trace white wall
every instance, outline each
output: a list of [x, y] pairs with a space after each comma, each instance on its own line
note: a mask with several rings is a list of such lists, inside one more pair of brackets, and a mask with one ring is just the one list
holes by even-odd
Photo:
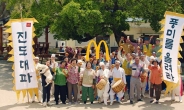
[[[49, 46], [54, 47], [56, 46], [56, 41], [53, 36], [53, 34], [49, 33], [48, 36], [48, 42], [50, 43]], [[38, 42], [45, 42], [45, 34], [44, 32], [42, 36], [38, 38]]]
[[[149, 23], [143, 23], [140, 25], [135, 25], [135, 23], [131, 23], [130, 21], [129, 25], [130, 23], [130, 29], [129, 31], [125, 31], [125, 34], [130, 35], [134, 35], [134, 39], [135, 39], [142, 35], [143, 33], [151, 35], [152, 34], [156, 35], [159, 33], [156, 33], [150, 28]], [[77, 41], [73, 40], [67, 40], [66, 42], [66, 46], [75, 47], [82, 47], [87, 46], [87, 45], [89, 41], [87, 42], [82, 42], [80, 45]], [[53, 34], [49, 33], [48, 42], [49, 40], [50, 46], [56, 47], [54, 46], [56, 46], [56, 41], [53, 37]], [[117, 47], [117, 43], [116, 42], [113, 33], [110, 37], [110, 46], [113, 47]], [[43, 34], [39, 39], [38, 37], [38, 42], [45, 42], [45, 35], [43, 32]], [[93, 39], [96, 40], [96, 38]]]

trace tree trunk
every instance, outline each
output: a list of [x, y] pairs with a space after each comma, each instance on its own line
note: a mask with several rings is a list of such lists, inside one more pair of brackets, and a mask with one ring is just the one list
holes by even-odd
[[45, 42], [48, 43], [48, 32], [49, 34], [48, 29], [50, 28], [46, 27], [45, 30]]
[[123, 38], [124, 36], [124, 42], [125, 42], [127, 37], [125, 33], [123, 32], [119, 32], [121, 33], [114, 32], [115, 39], [119, 47], [119, 42], [122, 36]]

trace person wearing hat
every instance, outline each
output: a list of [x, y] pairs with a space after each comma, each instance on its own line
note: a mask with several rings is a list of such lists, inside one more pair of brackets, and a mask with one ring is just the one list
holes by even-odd
[[162, 84], [162, 76], [163, 78], [162, 68], [158, 65], [158, 61], [154, 60], [150, 60], [150, 63], [148, 67], [151, 72], [150, 81], [151, 85], [150, 86], [150, 95], [151, 99], [150, 102], [151, 104], [154, 100], [153, 96], [154, 92], [155, 89], [156, 100], [156, 104], [160, 103], [159, 102], [160, 96], [161, 96]]
[[157, 53], [156, 54], [156, 58], [157, 56], [159, 58], [161, 54], [161, 52], [157, 52], [163, 47], [160, 45], [160, 40], [162, 39], [158, 38], [156, 39], [156, 43], [152, 51], [153, 52]]
[[100, 78], [101, 79], [105, 79], [107, 82], [105, 86], [102, 90], [97, 89], [97, 93], [99, 98], [99, 102], [100, 104], [103, 100], [104, 102], [104, 104], [107, 105], [107, 101], [109, 96], [108, 91], [109, 93], [109, 87], [110, 89], [109, 85], [109, 81], [108, 80], [110, 73], [109, 69], [107, 69], [106, 70], [105, 65], [103, 62], [99, 62], [101, 63], [99, 64], [101, 68], [100, 70], [97, 70], [96, 76]]
[[131, 68], [132, 70], [131, 78], [130, 83], [130, 104], [133, 104], [134, 95], [134, 91], [136, 88], [137, 94], [137, 98], [138, 100], [136, 101], [142, 101], [141, 97], [139, 96], [141, 96], [141, 92], [140, 87], [141, 89], [141, 84], [140, 75], [142, 74], [143, 68], [143, 67], [140, 63], [140, 61], [139, 56], [137, 56], [135, 57], [135, 61], [132, 65], [129, 61], [128, 66], [128, 68]]
[[[52, 54], [51, 57], [50, 62], [50, 66], [52, 69], [51, 74], [54, 75], [55, 71], [58, 66], [58, 64], [55, 60], [55, 54]], [[51, 96], [55, 95], [54, 94], [54, 83], [53, 81], [51, 88]]]
[[[38, 96], [37, 97], [39, 102], [42, 102], [42, 90], [41, 77], [39, 73], [38, 68], [41, 64], [39, 62], [39, 57], [35, 57], [34, 60], [37, 77], [38, 83]], [[35, 94], [33, 90], [32, 103], [35, 102]]]
[[146, 52], [146, 54], [149, 58], [152, 54], [152, 44], [150, 44], [150, 38], [151, 38], [153, 37], [148, 38], [150, 37], [145, 37], [143, 48], [143, 52], [147, 51]]
[[[115, 67], [110, 71], [110, 75], [113, 79], [112, 84], [111, 82], [111, 87], [112, 87], [117, 81], [122, 80], [126, 86], [127, 83], [126, 82], [125, 72], [124, 69], [120, 67], [120, 62], [121, 61], [117, 60], [115, 62]], [[109, 93], [110, 97], [110, 105], [113, 105], [114, 97], [115, 93], [112, 88], [111, 88]], [[118, 98], [118, 102], [121, 103], [122, 103], [121, 100], [124, 95], [124, 88], [123, 90], [119, 92], [116, 94]]]
[[125, 72], [127, 85], [126, 84], [128, 91], [128, 95], [130, 92], [130, 85], [131, 73], [131, 69], [129, 68], [127, 68], [128, 61], [129, 62], [133, 63], [133, 61], [132, 61], [130, 53], [127, 53], [125, 56], [123, 53], [121, 57], [121, 53], [122, 47], [119, 47], [119, 51], [118, 52], [117, 57], [120, 61], [122, 65], [122, 69], [123, 68]]

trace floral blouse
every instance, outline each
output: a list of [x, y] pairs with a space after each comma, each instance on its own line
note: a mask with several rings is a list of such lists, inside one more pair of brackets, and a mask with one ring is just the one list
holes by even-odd
[[78, 66], [74, 66], [76, 67], [70, 67], [72, 68], [68, 69], [68, 74], [67, 81], [72, 84], [77, 84], [79, 82], [80, 76], [78, 70]]

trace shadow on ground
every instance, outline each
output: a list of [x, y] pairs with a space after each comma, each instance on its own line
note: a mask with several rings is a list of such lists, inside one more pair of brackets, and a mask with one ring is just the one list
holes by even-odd
[[12, 71], [13, 71], [12, 68], [13, 63], [11, 62], [6, 61], [4, 60], [0, 60], [0, 89], [2, 90], [6, 90], [11, 91], [13, 87], [13, 83], [12, 80], [13, 82]]

